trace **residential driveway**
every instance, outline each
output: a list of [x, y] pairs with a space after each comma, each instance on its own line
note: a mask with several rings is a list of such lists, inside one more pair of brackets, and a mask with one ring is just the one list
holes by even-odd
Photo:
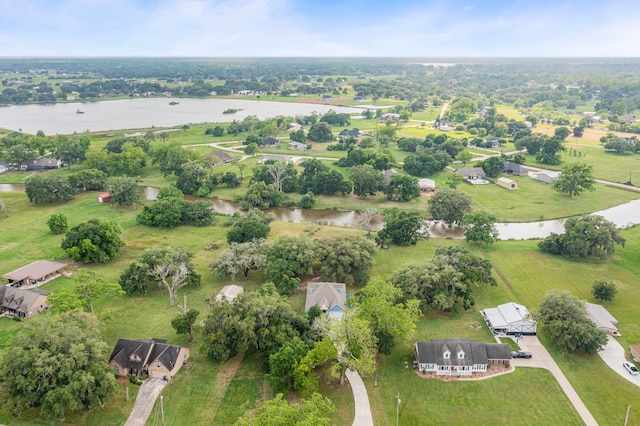
[[154, 406], [156, 400], [167, 383], [167, 382], [159, 378], [148, 378], [142, 384], [139, 391], [132, 411], [124, 426], [144, 426]]
[[546, 369], [552, 373], [556, 380], [587, 426], [597, 426], [597, 423], [589, 411], [562, 372], [557, 364], [546, 349], [540, 342], [536, 336], [525, 336], [519, 340], [519, 345], [522, 350], [531, 352], [533, 358], [529, 359], [512, 359], [512, 364], [516, 367], [533, 367]]
[[368, 396], [366, 388], [362, 380], [357, 371], [346, 370], [346, 376], [350, 383], [354, 397], [355, 415], [353, 426], [373, 426], [373, 421]]
[[628, 361], [625, 357], [625, 350], [612, 336], [608, 336], [608, 342], [604, 349], [598, 352], [598, 354], [609, 367], [625, 379], [640, 387], [640, 375], [634, 376], [630, 375], [628, 371], [623, 366], [623, 362]]

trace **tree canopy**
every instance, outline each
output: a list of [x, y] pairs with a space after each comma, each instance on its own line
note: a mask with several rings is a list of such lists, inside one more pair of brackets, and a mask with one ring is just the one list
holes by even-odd
[[37, 316], [26, 322], [23, 329], [13, 338], [10, 353], [4, 357], [0, 374], [0, 385], [6, 398], [3, 404], [11, 409], [13, 415], [19, 415], [24, 408], [40, 408], [40, 416], [51, 422], [65, 420], [65, 412], [104, 406], [108, 399], [117, 389], [114, 375], [107, 363], [109, 349], [101, 333], [101, 326], [95, 316], [79, 311], [73, 311], [58, 315]]
[[592, 171], [593, 167], [584, 163], [571, 163], [566, 165], [562, 168], [562, 172], [559, 178], [553, 184], [553, 189], [561, 193], [566, 193], [570, 198], [574, 195], [578, 196], [587, 191], [595, 191], [595, 180]]
[[461, 225], [465, 230], [465, 239], [469, 242], [474, 242], [479, 245], [483, 244], [490, 245], [498, 240], [498, 232], [495, 226], [496, 216], [490, 213], [482, 211], [466, 213], [463, 217]]
[[40, 174], [30, 177], [25, 184], [25, 191], [29, 201], [36, 204], [53, 203], [57, 203], [69, 201], [73, 199], [78, 192], [70, 185], [68, 181], [57, 175], [48, 175]]
[[71, 288], [64, 288], [52, 294], [48, 297], [48, 301], [56, 312], [65, 312], [76, 309], [80, 309], [94, 314], [93, 302], [104, 295], [116, 296], [124, 294], [124, 292], [118, 283], [112, 283], [102, 278], [98, 277], [95, 272], [87, 269], [80, 268], [76, 272], [74, 279], [74, 286]]
[[562, 349], [572, 351], [581, 350], [588, 354], [595, 354], [607, 344], [607, 336], [605, 331], [599, 329], [586, 315], [585, 303], [567, 291], [552, 290], [545, 295], [541, 302], [537, 318], [542, 324], [546, 333], [550, 336], [556, 346]]
[[88, 221], [70, 229], [62, 241], [61, 246], [70, 257], [76, 261], [81, 261], [85, 263], [106, 262], [118, 256], [120, 247], [127, 245], [121, 237], [122, 230], [119, 225], [111, 221], [102, 221], [97, 219], [93, 219]]
[[435, 193], [429, 200], [429, 213], [434, 220], [440, 220], [444, 222], [448, 225], [457, 224], [461, 223], [465, 214], [471, 212], [471, 199], [467, 195], [452, 189], [443, 189]]
[[414, 245], [420, 240], [429, 238], [426, 221], [420, 213], [402, 210], [394, 208], [384, 210], [384, 226], [382, 230], [378, 232], [376, 239], [380, 245], [389, 240], [398, 245]]
[[284, 398], [282, 394], [278, 394], [272, 399], [267, 401], [251, 413], [247, 414], [236, 422], [233, 426], [328, 426], [332, 424], [330, 416], [335, 410], [333, 403], [327, 398], [317, 393], [313, 393], [310, 398], [301, 400], [299, 404], [291, 404]]
[[271, 230], [269, 224], [273, 219], [269, 216], [263, 216], [259, 210], [253, 209], [244, 215], [234, 214], [230, 219], [230, 229], [227, 233], [227, 240], [229, 244], [234, 243], [243, 243], [253, 240], [266, 238]]
[[325, 238], [318, 240], [319, 250], [318, 261], [320, 265], [320, 272], [327, 281], [340, 282], [348, 284], [363, 284], [367, 282], [369, 277], [369, 271], [373, 264], [373, 256], [375, 252], [375, 247], [372, 242], [362, 237], [349, 235], [342, 235], [334, 238]]

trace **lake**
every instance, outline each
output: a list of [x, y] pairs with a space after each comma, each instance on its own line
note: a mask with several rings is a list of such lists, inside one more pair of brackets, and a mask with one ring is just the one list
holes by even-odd
[[[136, 129], [154, 127], [169, 127], [187, 124], [239, 121], [250, 115], [263, 119], [280, 116], [310, 115], [313, 111], [323, 114], [332, 109], [339, 113], [361, 113], [363, 109], [357, 108], [315, 104], [278, 102], [262, 100], [171, 98], [130, 99], [79, 103], [70, 103], [15, 105], [0, 108], [0, 128], [35, 134], [40, 129], [47, 135], [116, 130]], [[236, 109], [241, 110], [233, 114], [222, 114], [226, 109]], [[178, 105], [169, 105], [170, 102], [178, 102]]]

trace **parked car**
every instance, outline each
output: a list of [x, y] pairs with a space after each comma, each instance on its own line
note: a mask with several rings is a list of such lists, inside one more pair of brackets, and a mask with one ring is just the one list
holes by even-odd
[[522, 351], [512, 351], [511, 354], [512, 358], [532, 358], [532, 354], [530, 352]]
[[624, 368], [632, 375], [638, 375], [639, 373], [639, 372], [636, 366], [630, 362], [626, 361], [623, 364]]

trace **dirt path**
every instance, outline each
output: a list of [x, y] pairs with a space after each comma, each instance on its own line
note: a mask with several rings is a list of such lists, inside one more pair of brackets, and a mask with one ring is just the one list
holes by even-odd
[[244, 351], [236, 356], [230, 359], [221, 366], [216, 376], [214, 383], [215, 388], [213, 394], [211, 406], [213, 413], [211, 420], [213, 425], [215, 417], [229, 385], [236, 373], [245, 354]]

